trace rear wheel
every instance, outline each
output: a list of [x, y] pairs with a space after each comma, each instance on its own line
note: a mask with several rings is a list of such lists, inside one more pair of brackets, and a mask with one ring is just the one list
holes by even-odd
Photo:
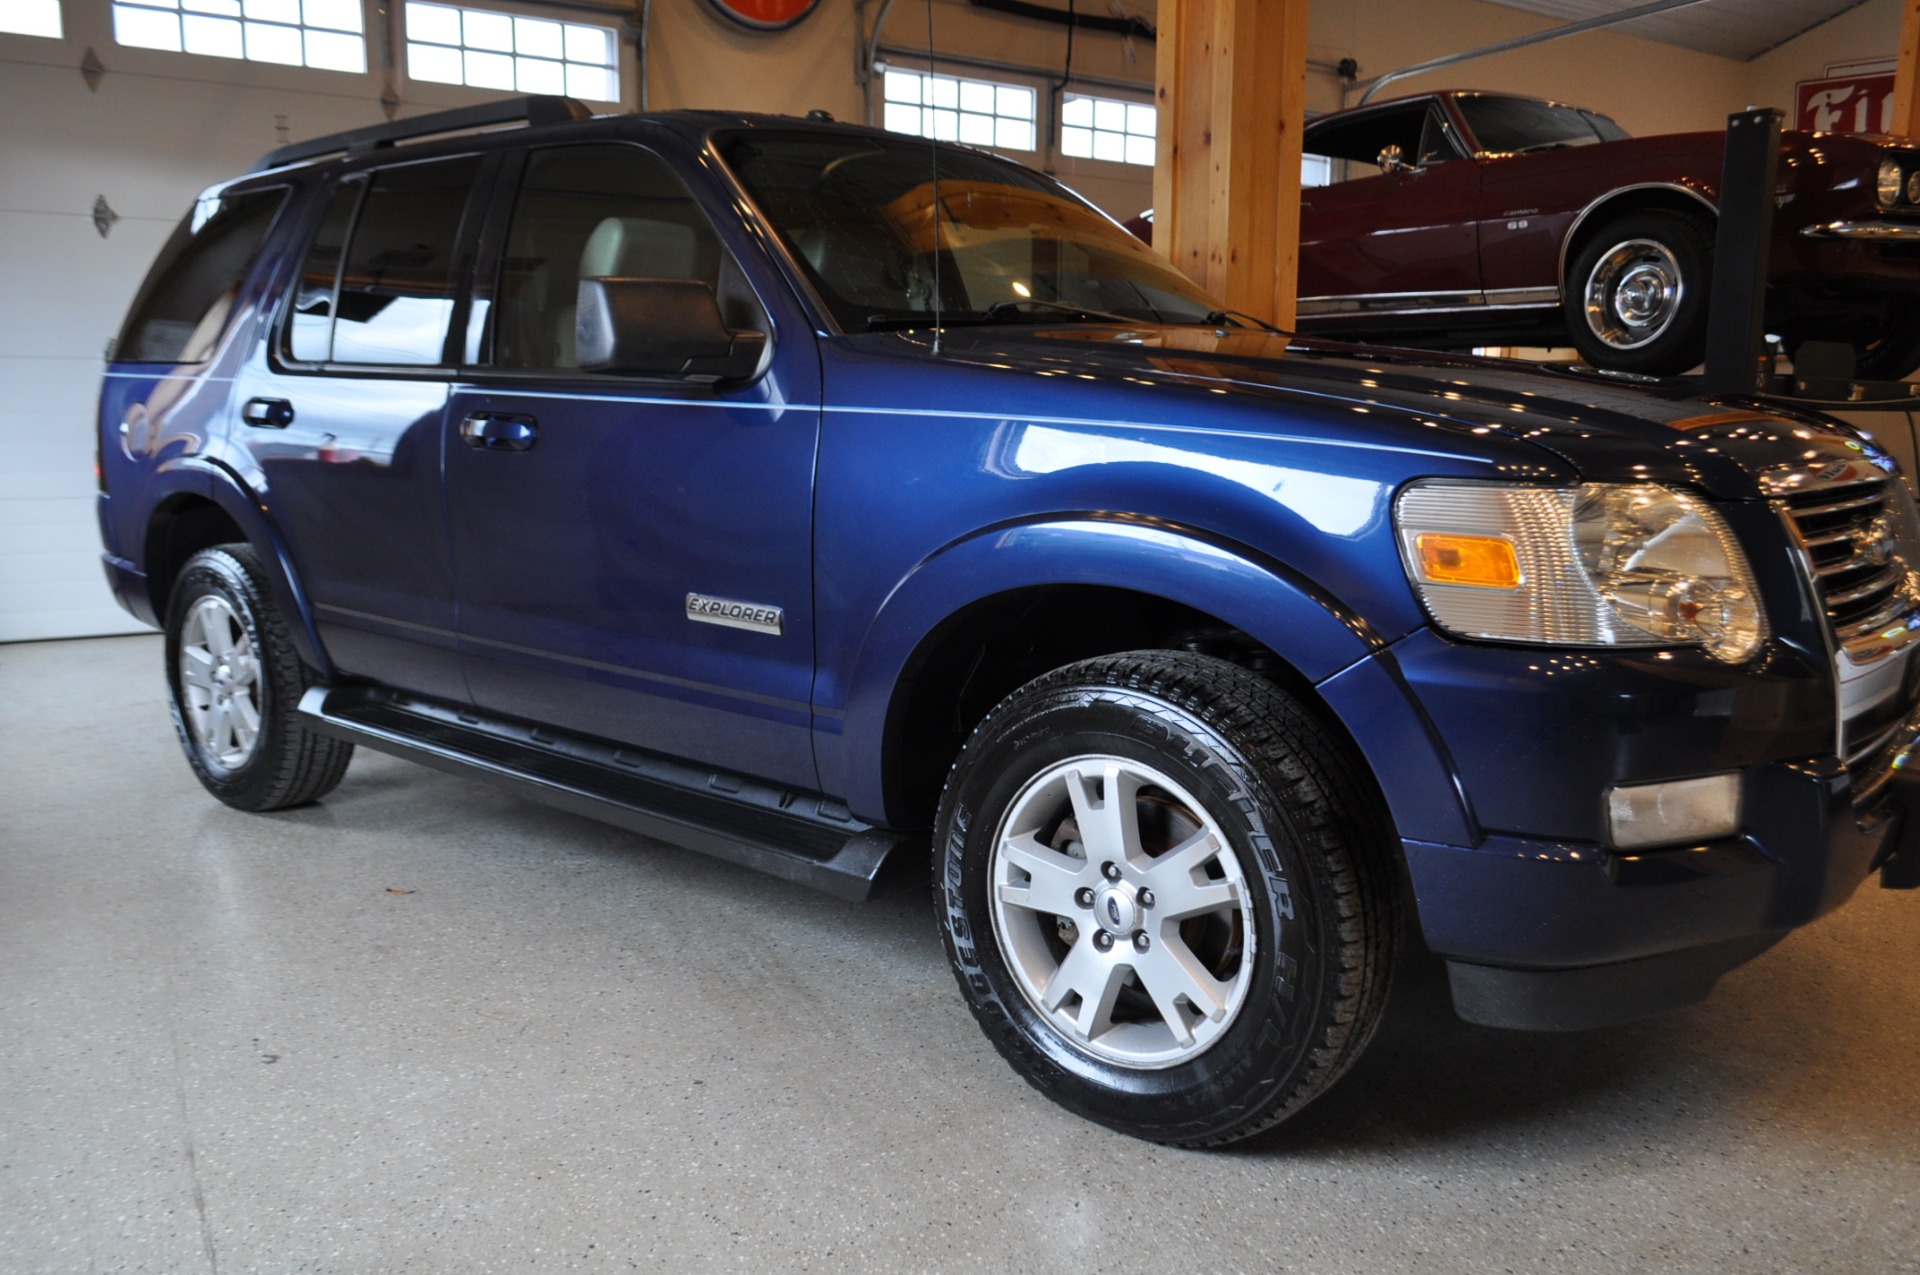
[[1383, 1011], [1397, 933], [1384, 830], [1365, 796], [1356, 759], [1303, 706], [1267, 681], [1224, 661], [1186, 654], [1134, 653], [1073, 664], [1030, 683], [1001, 704], [975, 731], [952, 772], [938, 822], [939, 882], [947, 945], [963, 994], [996, 1047], [1035, 1086], [1072, 1111], [1133, 1135], [1189, 1146], [1232, 1142], [1279, 1122], [1329, 1087], [1362, 1051]]
[[295, 712], [300, 698], [312, 679], [292, 643], [285, 622], [272, 598], [258, 557], [249, 545], [233, 544], [201, 551], [188, 560], [173, 588], [166, 631], [167, 673], [174, 724], [191, 767], [205, 787], [227, 805], [258, 812], [309, 803], [338, 785], [352, 756], [352, 745], [308, 730]]
[[1597, 368], [1656, 376], [1676, 375], [1700, 363], [1704, 354], [1712, 259], [1712, 227], [1702, 218], [1669, 210], [1652, 210], [1624, 215], [1602, 225], [1575, 255], [1566, 277], [1566, 319], [1571, 339], [1583, 358]]

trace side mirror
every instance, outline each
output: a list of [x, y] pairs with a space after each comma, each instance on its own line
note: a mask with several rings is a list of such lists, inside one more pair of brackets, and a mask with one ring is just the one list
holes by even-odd
[[1382, 173], [1388, 174], [1415, 171], [1415, 166], [1405, 162], [1403, 149], [1398, 144], [1390, 144], [1381, 150], [1377, 158], [1377, 163]]
[[578, 285], [576, 317], [576, 347], [581, 370], [632, 375], [672, 376], [707, 383], [746, 378], [758, 370], [768, 340], [763, 332], [727, 329], [709, 284], [698, 280], [607, 278], [583, 278]]

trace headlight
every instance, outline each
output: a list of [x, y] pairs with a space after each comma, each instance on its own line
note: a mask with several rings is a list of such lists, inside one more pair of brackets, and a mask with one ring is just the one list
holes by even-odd
[[1892, 159], [1884, 159], [1879, 165], [1877, 172], [1877, 192], [1879, 201], [1882, 206], [1891, 207], [1898, 202], [1905, 180], [1905, 175], [1900, 164]]
[[1695, 495], [1652, 484], [1588, 484], [1572, 489], [1431, 480], [1410, 485], [1395, 502], [1396, 525], [1408, 575], [1439, 626], [1461, 636], [1553, 645], [1596, 646], [1698, 645], [1717, 659], [1736, 664], [1754, 655], [1768, 634], [1747, 560], [1717, 511]]

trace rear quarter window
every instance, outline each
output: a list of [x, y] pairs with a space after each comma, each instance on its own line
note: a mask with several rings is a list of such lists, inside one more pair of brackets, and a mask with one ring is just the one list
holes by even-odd
[[210, 359], [240, 289], [288, 193], [283, 187], [201, 198], [164, 246], [134, 302], [114, 349], [114, 358], [132, 362], [197, 363]]

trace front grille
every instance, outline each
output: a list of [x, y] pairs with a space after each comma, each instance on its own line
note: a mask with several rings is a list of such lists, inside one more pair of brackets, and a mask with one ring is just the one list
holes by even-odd
[[1905, 614], [1907, 566], [1899, 552], [1894, 500], [1901, 498], [1893, 479], [1882, 476], [1796, 492], [1786, 498], [1786, 506], [1808, 553], [1818, 591], [1835, 638], [1845, 646], [1875, 634]]
[[1904, 653], [1920, 632], [1920, 549], [1916, 549], [1913, 503], [1899, 479], [1868, 464], [1843, 462], [1824, 468], [1780, 472], [1773, 487], [1800, 541], [1833, 643], [1839, 719], [1836, 748], [1852, 774], [1856, 803], [1876, 797], [1912, 739], [1915, 701], [1920, 697], [1920, 661]]

